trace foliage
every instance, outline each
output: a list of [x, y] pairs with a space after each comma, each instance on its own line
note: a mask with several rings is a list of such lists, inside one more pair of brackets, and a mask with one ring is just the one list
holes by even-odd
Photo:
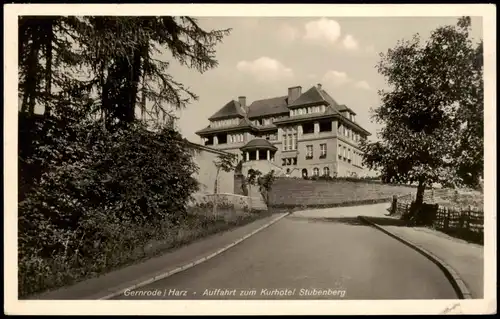
[[[269, 202], [269, 193], [276, 178], [274, 174], [274, 170], [272, 170], [267, 173], [263, 175], [259, 170], [249, 169], [247, 175], [247, 177], [244, 182], [241, 188], [245, 189], [249, 186], [258, 186], [259, 191], [264, 200], [268, 204]], [[248, 195], [248, 190], [247, 193]]]
[[[75, 134], [70, 138], [51, 141], [57, 145], [47, 144], [47, 135], [39, 135], [43, 138], [30, 156], [21, 162], [21, 172], [26, 172], [27, 163], [49, 161], [51, 166], [44, 165], [38, 180], [29, 188], [25, 188], [18, 206], [20, 271], [25, 278], [33, 275], [29, 264], [37, 260], [51, 259], [53, 263], [65, 263], [69, 257], [75, 265], [103, 254], [103, 247], [110, 248], [126, 230], [167, 222], [173, 226], [182, 223], [186, 216], [186, 203], [189, 197], [198, 187], [198, 183], [192, 176], [197, 170], [188, 147], [178, 133], [170, 129], [165, 129], [159, 133], [146, 130], [143, 124], [137, 122], [127, 130], [119, 130], [111, 134], [95, 123], [65, 128]], [[26, 286], [20, 288], [24, 291], [29, 290]], [[29, 176], [23, 179], [29, 182]]]
[[[211, 223], [203, 216], [190, 216], [186, 204], [199, 185], [192, 175], [197, 171], [189, 145], [165, 118], [170, 116], [170, 109], [183, 107], [198, 97], [168, 73], [172, 60], [201, 72], [216, 67], [215, 48], [231, 30], [204, 31], [191, 17], [121, 17], [91, 16], [80, 17], [22, 16], [19, 20], [18, 48], [20, 109], [19, 116], [19, 245], [19, 292], [22, 296], [61, 285], [108, 270], [138, 258], [133, 252], [152, 239], [167, 238], [175, 243], [178, 230], [189, 229], [200, 236]], [[135, 116], [137, 107], [154, 119], [153, 127], [142, 117]], [[43, 107], [43, 115], [39, 114], [39, 107]]]
[[262, 174], [259, 170], [249, 169], [247, 173], [246, 184], [249, 185], [254, 185], [257, 183], [258, 179]]
[[[21, 111], [33, 114], [36, 102], [43, 102], [47, 115], [57, 111], [52, 106], [66, 101], [85, 97], [88, 103], [85, 107], [87, 115], [104, 117], [107, 129], [132, 123], [136, 116], [135, 111], [137, 106], [150, 117], [161, 120], [172, 115], [168, 107], [182, 108], [198, 97], [168, 73], [169, 61], [175, 60], [182, 65], [203, 72], [217, 66], [215, 55], [215, 47], [229, 33], [231, 29], [205, 31], [198, 24], [196, 19], [189, 17], [146, 17], [124, 16], [44, 17], [22, 16], [19, 20], [19, 43], [20, 93], [23, 98]], [[52, 82], [59, 93], [53, 95]], [[146, 106], [149, 101], [152, 107]], [[80, 104], [74, 107], [84, 107]]]
[[272, 186], [275, 180], [274, 170], [271, 170], [271, 171], [257, 179], [257, 183], [259, 186], [259, 191], [267, 204], [269, 204], [269, 193], [271, 192]]
[[365, 154], [363, 163], [370, 169], [380, 169], [383, 182], [418, 183], [417, 202], [422, 203], [424, 188], [437, 181], [446, 185], [475, 184], [482, 172], [483, 150], [482, 117], [483, 98], [482, 67], [482, 42], [475, 46], [469, 36], [470, 26], [470, 17], [459, 18], [457, 26], [444, 26], [433, 31], [428, 41], [422, 45], [418, 34], [408, 41], [402, 41], [393, 49], [388, 50], [387, 54], [381, 54], [381, 60], [378, 66], [379, 73], [385, 76], [392, 90], [379, 92], [383, 104], [374, 111], [373, 119], [384, 125], [379, 134], [380, 142], [361, 141], [361, 148]]

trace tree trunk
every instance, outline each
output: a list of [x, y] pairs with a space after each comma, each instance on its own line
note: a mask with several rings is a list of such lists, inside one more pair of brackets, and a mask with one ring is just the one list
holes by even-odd
[[415, 204], [417, 207], [421, 207], [423, 203], [424, 194], [425, 188], [425, 183], [421, 180], [418, 185], [416, 197]]
[[141, 61], [142, 49], [137, 48], [134, 53], [132, 66], [131, 71], [131, 76], [129, 80], [130, 82], [129, 84], [130, 86], [128, 102], [129, 104], [125, 110], [126, 114], [125, 118], [126, 122], [130, 123], [134, 121], [135, 117], [135, 110], [137, 98], [138, 90], [139, 83], [141, 75]]
[[216, 216], [217, 214], [217, 209], [218, 195], [217, 197], [218, 191], [218, 178], [220, 170], [219, 166], [217, 169], [216, 176], [214, 184], [214, 193], [213, 198], [214, 196], [213, 205], [213, 216]]
[[423, 200], [425, 188], [425, 184], [423, 180], [420, 180], [418, 185], [417, 188], [417, 192], [415, 201], [410, 207], [410, 213], [409, 215], [410, 219], [418, 220], [419, 218], [419, 212], [423, 204]]
[[33, 115], [35, 106], [36, 97], [36, 93], [38, 78], [37, 80], [38, 75], [37, 72], [38, 54], [40, 47], [39, 28], [35, 26], [29, 31], [31, 37], [32, 43], [31, 43], [29, 55], [27, 59], [27, 70], [24, 93], [22, 106], [21, 111], [23, 112], [27, 112], [31, 115]]
[[29, 82], [28, 89], [29, 94], [28, 111], [31, 116], [35, 113], [36, 98], [36, 94], [37, 86], [39, 82], [38, 73], [38, 56], [40, 48], [39, 30], [37, 27], [35, 34], [33, 38], [33, 42], [29, 65]]
[[46, 95], [47, 100], [45, 104], [44, 115], [49, 116], [50, 114], [51, 108], [50, 104], [52, 72], [52, 66], [53, 48], [52, 44], [53, 38], [53, 20], [49, 19], [47, 23], [46, 29], [47, 35], [45, 46], [46, 52], [45, 51], [46, 57], [46, 70], [45, 79], [46, 89], [45, 87]]

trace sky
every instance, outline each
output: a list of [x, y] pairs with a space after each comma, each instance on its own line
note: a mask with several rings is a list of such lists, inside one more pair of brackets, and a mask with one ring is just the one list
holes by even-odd
[[[372, 121], [370, 109], [375, 108], [381, 104], [376, 91], [386, 88], [384, 77], [378, 74], [376, 67], [382, 53], [395, 46], [399, 40], [409, 39], [418, 32], [423, 40], [427, 39], [433, 30], [440, 26], [456, 24], [459, 17], [198, 17], [199, 25], [206, 30], [232, 28], [231, 33], [216, 48], [217, 67], [202, 74], [194, 70], [172, 63], [170, 70], [171, 75], [200, 97], [178, 113], [177, 127], [188, 140], [199, 143], [201, 139], [194, 133], [210, 124], [208, 118], [230, 100], [237, 100], [239, 96], [246, 96], [248, 105], [258, 99], [287, 95], [288, 87], [301, 85], [304, 91], [319, 83], [339, 104], [345, 104], [357, 113], [356, 122], [373, 134], [371, 138], [375, 138], [380, 125]], [[472, 17], [472, 36], [476, 42], [482, 38], [482, 17]]]

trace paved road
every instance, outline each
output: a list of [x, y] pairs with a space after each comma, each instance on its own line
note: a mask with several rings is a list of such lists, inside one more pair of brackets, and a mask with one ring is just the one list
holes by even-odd
[[[360, 223], [355, 216], [366, 212], [367, 208], [355, 207], [298, 212], [293, 214], [210, 260], [188, 270], [115, 298], [122, 299], [316, 299], [456, 299], [457, 297], [450, 283], [438, 267], [423, 256], [401, 243], [375, 229]], [[324, 295], [317, 295], [320, 290]]]

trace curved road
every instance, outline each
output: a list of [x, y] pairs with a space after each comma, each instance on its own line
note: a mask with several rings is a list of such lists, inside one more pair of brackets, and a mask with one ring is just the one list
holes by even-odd
[[[437, 266], [420, 254], [398, 241], [375, 229], [360, 223], [353, 214], [339, 215], [332, 214], [336, 209], [294, 213], [225, 252], [197, 266], [113, 299], [300, 299], [453, 299], [457, 296], [448, 280]], [[343, 212], [355, 212], [356, 208], [342, 208]], [[329, 213], [324, 216], [320, 215], [322, 211]], [[324, 295], [318, 295], [318, 291], [322, 291]]]

